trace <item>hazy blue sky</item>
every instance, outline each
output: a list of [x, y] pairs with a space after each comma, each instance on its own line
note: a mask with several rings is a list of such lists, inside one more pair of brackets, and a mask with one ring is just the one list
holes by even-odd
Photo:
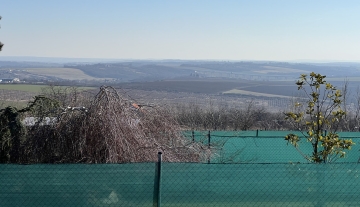
[[342, 61], [360, 61], [360, 1], [324, 0], [249, 0], [245, 1], [237, 0], [123, 0], [0, 0], [0, 14], [3, 18], [0, 22], [0, 41], [5, 44], [0, 56], [30, 56], [53, 57], [96, 58], [143, 59], [206, 59], [229, 60], [309, 60]]

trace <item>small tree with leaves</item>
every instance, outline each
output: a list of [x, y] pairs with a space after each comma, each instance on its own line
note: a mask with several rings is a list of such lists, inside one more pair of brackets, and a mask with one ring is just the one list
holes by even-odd
[[342, 99], [342, 95], [341, 91], [331, 84], [325, 81], [326, 76], [312, 72], [310, 75], [302, 74], [296, 84], [298, 86], [298, 90], [302, 90], [305, 94], [305, 104], [297, 102], [295, 105], [294, 111], [285, 113], [285, 119], [289, 120], [292, 125], [297, 129], [305, 128], [307, 131], [300, 131], [303, 135], [312, 146], [312, 155], [307, 155], [301, 152], [299, 148], [299, 143], [301, 139], [297, 134], [289, 134], [284, 138], [292, 145], [309, 161], [317, 163], [323, 163], [335, 161], [336, 159], [345, 157], [346, 150], [350, 150], [352, 145], [354, 145], [351, 139], [341, 139], [336, 131], [346, 113], [341, 107]]

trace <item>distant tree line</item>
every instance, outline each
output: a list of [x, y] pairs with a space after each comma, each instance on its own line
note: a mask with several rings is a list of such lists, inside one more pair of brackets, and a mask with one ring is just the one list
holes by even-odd
[[187, 129], [202, 130], [252, 130], [256, 129], [267, 130], [286, 130], [292, 127], [284, 119], [283, 113], [277, 111], [276, 113], [267, 111], [265, 107], [256, 106], [252, 100], [244, 108], [236, 108], [228, 106], [224, 104], [220, 104], [216, 106], [212, 104], [206, 105], [186, 104], [178, 105], [172, 109], [175, 118], [181, 126]]
[[[295, 126], [285, 120], [285, 111], [290, 109], [285, 109], [282, 111], [273, 112], [262, 106], [256, 106], [252, 100], [245, 106], [241, 108], [236, 108], [228, 106], [224, 104], [215, 105], [211, 104], [206, 105], [188, 104], [179, 104], [175, 106], [171, 110], [176, 120], [184, 129], [191, 130], [300, 130], [304, 130], [307, 128], [303, 126]], [[359, 127], [360, 125], [360, 95], [358, 101], [358, 106], [356, 111], [348, 112], [339, 122], [336, 126], [338, 131], [360, 131]]]

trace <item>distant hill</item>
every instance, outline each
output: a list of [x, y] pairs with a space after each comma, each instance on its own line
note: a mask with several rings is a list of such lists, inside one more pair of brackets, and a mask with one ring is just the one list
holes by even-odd
[[75, 65], [67, 65], [64, 67], [69, 67], [76, 68], [82, 70], [86, 74], [93, 77], [100, 78], [114, 78], [124, 82], [133, 81], [141, 81], [158, 80], [186, 76], [190, 76], [193, 71], [185, 68], [178, 67], [173, 64], [165, 64], [159, 63], [155, 64], [146, 62], [147, 63], [135, 62], [130, 62], [128, 63], [99, 63], [95, 64]]
[[323, 74], [329, 77], [343, 78], [348, 77], [360, 77], [360, 64], [311, 64], [297, 63], [275, 62], [234, 62], [198, 61], [172, 61], [168, 62], [164, 61], [132, 61], [134, 62], [112, 63], [82, 64], [77, 64], [65, 65], [65, 67], [81, 69], [86, 74], [98, 78], [114, 78], [124, 82], [135, 81], [142, 81], [159, 80], [183, 77], [214, 78], [228, 78], [254, 80], [278, 81], [281, 80], [294, 80], [298, 78], [300, 74], [305, 73], [314, 72]]
[[28, 62], [8, 61], [0, 61], [0, 69], [3, 68], [7, 69], [8, 68], [44, 68], [61, 67], [64, 65], [56, 63], [52, 63], [34, 62]]
[[[82, 59], [59, 59], [58, 61], [70, 60], [74, 62], [63, 63], [49, 62], [13, 61], [1, 61], [0, 57], [0, 76], [9, 78], [28, 77], [30, 74], [32, 79], [36, 79], [36, 74], [41, 75], [42, 79], [49, 79], [64, 80], [69, 79], [73, 80], [88, 79], [110, 79], [118, 83], [125, 82], [134, 82], [153, 81], [184, 78], [184, 79], [220, 78], [240, 80], [265, 81], [295, 81], [303, 73], [307, 74], [311, 72], [320, 73], [327, 76], [329, 80], [343, 81], [345, 79], [352, 81], [360, 81], [360, 63], [294, 63], [282, 62], [260, 61], [198, 61], [176, 60], [141, 60], [110, 62], [75, 62]], [[41, 73], [30, 69], [36, 69], [41, 68]], [[86, 74], [78, 77], [75, 74]], [[63, 72], [60, 68], [64, 68]]]
[[[294, 82], [299, 78], [300, 74], [314, 72], [327, 76], [326, 80], [341, 89], [344, 84], [344, 80], [349, 80], [349, 94], [355, 94], [360, 84], [360, 63], [297, 63], [262, 61], [198, 61], [176, 60], [141, 60], [90, 62], [71, 59], [66, 63], [34, 61], [21, 61], [7, 60], [2, 62], [0, 57], [0, 79], [7, 78], [17, 78], [28, 83], [72, 84], [82, 86], [90, 86], [109, 85], [124, 89], [129, 93], [133, 92], [132, 96], [141, 98], [146, 97], [155, 102], [160, 101], [186, 102], [191, 97], [199, 97], [196, 102], [206, 101], [209, 96], [220, 100], [224, 99], [236, 102], [256, 98], [260, 104], [267, 104], [272, 107], [282, 108], [287, 102], [283, 100], [300, 95]], [[352, 100], [348, 102], [358, 104]]]

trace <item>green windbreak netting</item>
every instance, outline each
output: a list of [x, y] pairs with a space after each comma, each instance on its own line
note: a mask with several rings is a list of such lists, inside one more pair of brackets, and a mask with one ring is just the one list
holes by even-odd
[[[284, 139], [285, 136], [290, 133], [294, 133], [302, 137], [304, 136], [299, 132], [289, 131], [209, 131], [188, 131], [183, 134], [190, 139], [203, 143], [208, 146], [210, 139], [210, 147], [214, 150], [215, 154], [210, 159], [211, 163], [281, 163], [298, 162], [307, 163], [307, 160], [303, 157], [301, 153], [305, 155], [311, 155], [312, 151], [312, 145], [303, 137], [299, 143], [300, 152], [295, 149], [292, 145], [287, 143]], [[347, 151], [346, 158], [337, 160], [339, 162], [356, 162], [360, 161], [360, 132], [339, 132], [340, 138], [352, 139], [355, 143], [351, 150]]]
[[[189, 163], [162, 163], [160, 195], [160, 203], [162, 207], [185, 206], [191, 207], [200, 206], [275, 206], [360, 206], [360, 168], [358, 163], [314, 164], [211, 164]], [[135, 163], [133, 164], [111, 164], [87, 165], [83, 164], [63, 165], [0, 165], [0, 206], [4, 207], [23, 206], [31, 207], [48, 206], [153, 206], [154, 200], [155, 173], [156, 163]]]
[[360, 187], [359, 168], [357, 164], [339, 164], [327, 165], [305, 164], [188, 164], [166, 163], [163, 165], [162, 196], [162, 202], [163, 206], [360, 206], [360, 198], [359, 193]]
[[140, 164], [96, 164], [92, 165], [80, 164], [40, 165], [0, 165], [0, 207], [11, 207], [15, 206], [24, 207], [52, 206], [56, 207], [65, 206], [120, 206], [148, 206], [152, 205], [154, 185], [154, 163], [144, 163]]

